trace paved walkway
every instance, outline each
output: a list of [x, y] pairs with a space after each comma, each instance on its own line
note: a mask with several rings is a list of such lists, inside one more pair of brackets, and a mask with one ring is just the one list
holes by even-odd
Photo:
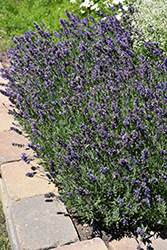
[[[12, 250], [37, 250], [41, 249], [74, 250], [107, 250], [107, 248], [103, 241], [99, 238], [95, 238], [91, 240], [79, 241], [78, 235], [70, 218], [63, 204], [55, 198], [49, 201], [44, 197], [44, 193], [53, 192], [56, 196], [57, 192], [57, 188], [52, 184], [48, 184], [48, 182], [40, 178], [29, 178], [25, 176], [26, 173], [31, 171], [31, 166], [24, 163], [21, 159], [21, 153], [25, 151], [27, 155], [32, 156], [33, 152], [26, 147], [28, 140], [24, 137], [10, 130], [13, 121], [13, 116], [9, 115], [2, 102], [7, 106], [10, 104], [8, 98], [0, 94], [0, 171], [1, 175], [0, 182], [0, 197], [2, 201], [6, 219], [7, 228], [12, 248]], [[124, 237], [123, 239], [110, 241], [109, 250], [133, 250], [137, 249], [138, 243], [135, 238]], [[150, 236], [149, 241], [142, 245], [143, 249], [158, 250], [167, 250], [167, 243], [166, 236], [160, 235], [162, 236]], [[12, 142], [25, 145], [24, 147], [20, 148], [12, 146]], [[0, 77], [0, 83], [5, 83], [7, 82]], [[37, 176], [40, 176], [40, 172], [37, 170]]]

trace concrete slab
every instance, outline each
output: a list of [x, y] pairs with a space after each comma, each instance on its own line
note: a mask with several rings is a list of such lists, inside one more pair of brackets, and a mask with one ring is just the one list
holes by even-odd
[[59, 247], [63, 245], [78, 241], [78, 236], [73, 225], [71, 220], [69, 216], [64, 216], [68, 214], [64, 206], [60, 201], [55, 199], [51, 202], [46, 202], [45, 196], [35, 196], [37, 197], [28, 198], [12, 203], [11, 208], [13, 223], [15, 226], [17, 237], [19, 244], [19, 250], [30, 250], [49, 249]]
[[[25, 162], [21, 161], [19, 162], [15, 162], [4, 164], [1, 167], [1, 173], [4, 185], [4, 190], [6, 190], [6, 195], [8, 195], [9, 201], [11, 203], [15, 201], [17, 201], [21, 199], [45, 194], [46, 193], [52, 192], [56, 194], [58, 190], [53, 183], [49, 184], [47, 177], [44, 179], [40, 178], [42, 173], [38, 170], [37, 169], [35, 176], [32, 178], [26, 176], [27, 171], [28, 172], [32, 172], [30, 163], [28, 166]], [[42, 167], [39, 168], [44, 171]]]
[[134, 236], [131, 238], [129, 237], [125, 237], [119, 240], [114, 240], [109, 243], [109, 246], [111, 250], [131, 250], [138, 249], [139, 243], [142, 250], [149, 250], [147, 249], [154, 250], [166, 250], [167, 248], [167, 234], [160, 234], [152, 232], [148, 235], [147, 236], [145, 241], [141, 243], [140, 237], [137, 238], [137, 240]]
[[[21, 156], [22, 152], [26, 152], [27, 155], [33, 156], [33, 151], [29, 149], [30, 150], [26, 149], [27, 145], [29, 142], [27, 138], [26, 138], [22, 135], [20, 135], [13, 131], [7, 131], [3, 132], [0, 132], [0, 165], [3, 163], [17, 160], [21, 159]], [[21, 148], [13, 146], [12, 143], [24, 144], [25, 145], [25, 149], [24, 147]]]
[[104, 242], [99, 238], [93, 238], [95, 239], [87, 240], [83, 241], [74, 243], [69, 245], [58, 248], [54, 248], [54, 250], [107, 250], [107, 248]]

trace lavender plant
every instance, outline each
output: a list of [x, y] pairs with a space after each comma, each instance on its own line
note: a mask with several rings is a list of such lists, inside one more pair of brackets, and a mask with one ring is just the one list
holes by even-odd
[[[43, 23], [41, 27], [34, 22], [37, 32], [28, 31], [22, 36], [13, 38], [15, 46], [8, 51], [11, 62], [11, 70], [1, 69], [2, 77], [9, 80], [9, 85], [5, 91], [1, 90], [4, 95], [8, 96], [13, 104], [9, 111], [23, 128], [30, 140], [28, 147], [34, 150], [34, 157], [42, 159], [48, 172], [47, 177], [54, 180], [59, 186], [60, 199], [84, 220], [90, 223], [100, 222], [109, 227], [114, 226], [131, 226], [137, 229], [138, 233], [143, 234], [144, 228], [158, 227], [167, 225], [166, 213], [167, 209], [167, 157], [166, 146], [167, 128], [166, 124], [167, 118], [167, 80], [167, 58], [162, 52], [157, 43], [144, 42], [145, 53], [132, 46], [134, 42], [131, 36], [131, 26], [121, 4], [123, 15], [121, 23], [115, 16], [101, 12], [105, 18], [98, 22], [91, 17], [82, 19], [65, 11], [70, 21], [60, 20], [62, 27], [60, 32], [53, 33], [60, 43], [56, 43], [50, 32]], [[22, 157], [25, 162], [30, 163], [24, 152]], [[111, 6], [111, 13], [116, 10]]]

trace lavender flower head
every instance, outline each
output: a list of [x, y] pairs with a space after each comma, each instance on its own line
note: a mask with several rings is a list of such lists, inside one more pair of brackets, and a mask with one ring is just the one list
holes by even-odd
[[27, 156], [25, 152], [23, 152], [21, 158], [26, 164], [30, 164], [30, 161]]
[[107, 167], [102, 167], [101, 165], [100, 170], [100, 172], [104, 174], [106, 174], [108, 171]]

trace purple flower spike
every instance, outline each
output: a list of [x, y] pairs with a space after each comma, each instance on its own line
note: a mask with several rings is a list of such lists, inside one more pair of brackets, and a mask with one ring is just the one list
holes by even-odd
[[46, 172], [46, 177], [48, 177], [48, 179], [52, 179], [51, 175], [47, 173]]
[[141, 235], [144, 235], [145, 233], [143, 229], [139, 227], [137, 229], [137, 233]]
[[98, 177], [96, 177], [92, 174], [89, 175], [91, 180], [95, 183], [98, 179]]
[[30, 172], [26, 173], [26, 176], [32, 178], [34, 177], [34, 172]]
[[73, 194], [74, 193], [70, 192], [65, 193], [70, 197], [74, 196], [73, 195]]
[[60, 197], [59, 198], [60, 201], [64, 202], [64, 199]]
[[107, 167], [102, 168], [104, 167], [100, 167], [100, 172], [104, 174], [106, 174], [108, 171]]
[[119, 205], [120, 206], [122, 207], [125, 202], [124, 203], [124, 199], [120, 199], [117, 201]]
[[89, 191], [85, 190], [84, 189], [80, 187], [81, 188], [74, 188], [76, 189], [76, 193], [82, 196], [83, 197], [88, 196], [92, 195], [91, 194]]
[[115, 197], [114, 196], [114, 191], [110, 188], [108, 192], [108, 196], [111, 198]]
[[164, 63], [164, 67], [166, 71], [167, 69], [167, 58], [165, 58]]
[[24, 162], [28, 164], [30, 163], [30, 159], [29, 161], [28, 158], [25, 152], [23, 152], [21, 157]]
[[129, 224], [128, 223], [128, 222], [125, 218], [123, 221], [124, 226], [125, 225]]
[[140, 195], [141, 190], [139, 189], [133, 191], [138, 195]]

